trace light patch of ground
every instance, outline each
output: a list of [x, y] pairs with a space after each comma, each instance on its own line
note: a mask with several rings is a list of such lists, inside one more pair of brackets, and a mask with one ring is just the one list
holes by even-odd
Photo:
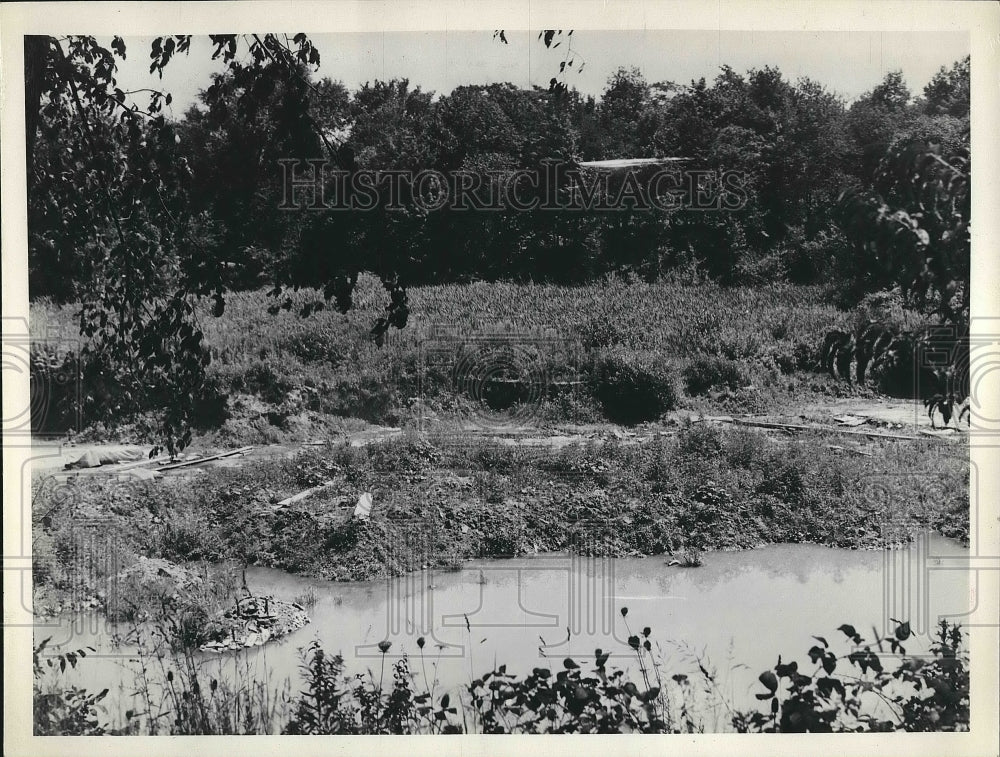
[[[955, 420], [945, 429], [939, 415], [936, 419], [937, 431], [932, 430], [932, 422], [920, 401], [879, 400], [852, 398], [833, 398], [788, 409], [786, 413], [739, 417], [745, 420], [800, 425], [860, 432], [914, 434], [929, 432], [941, 438], [964, 439], [963, 429], [956, 428]], [[657, 437], [674, 433], [678, 427], [688, 422], [731, 420], [731, 416], [707, 416], [692, 411], [676, 411], [666, 416], [662, 425], [646, 425], [632, 429], [609, 424], [561, 425], [554, 429], [544, 429], [528, 424], [493, 427], [471, 426], [451, 431], [470, 438], [492, 438], [502, 445], [540, 447], [558, 449], [577, 443], [602, 443], [613, 438], [624, 444], [645, 443]], [[248, 452], [176, 470], [174, 475], [207, 467], [242, 467], [259, 460], [293, 455], [304, 446], [345, 441], [356, 447], [400, 437], [407, 432], [393, 427], [371, 426], [364, 429], [306, 443], [256, 445]], [[80, 459], [87, 452], [111, 453], [138, 449], [145, 457], [151, 448], [132, 445], [92, 443], [38, 443], [33, 448], [33, 472], [48, 474], [58, 473], [79, 474], [114, 472], [114, 466], [66, 471], [65, 466]], [[200, 448], [196, 445], [181, 458], [186, 460], [226, 451], [225, 447]], [[770, 436], [782, 436], [781, 431], [766, 430]]]
[[[921, 401], [897, 400], [884, 400], [849, 398], [832, 398], [820, 402], [810, 403], [799, 409], [797, 414], [799, 418], [821, 423], [836, 424], [836, 417], [851, 416], [866, 419], [866, 425], [888, 427], [912, 432], [932, 428], [932, 421]], [[939, 412], [935, 417], [934, 422], [939, 429], [945, 426]], [[953, 418], [948, 427], [956, 428], [956, 422]], [[962, 428], [967, 428], [963, 420]]]

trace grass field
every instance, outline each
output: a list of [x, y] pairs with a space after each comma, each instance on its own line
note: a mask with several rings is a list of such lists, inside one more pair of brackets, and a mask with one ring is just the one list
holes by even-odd
[[[410, 291], [411, 317], [405, 330], [391, 330], [383, 346], [375, 345], [368, 332], [388, 300], [376, 278], [361, 278], [352, 311], [344, 315], [328, 309], [302, 319], [296, 310], [320, 293], [303, 290], [293, 294], [294, 309], [272, 316], [266, 310], [271, 301], [262, 290], [230, 294], [222, 318], [211, 317], [206, 306], [198, 316], [212, 355], [209, 377], [215, 404], [199, 414], [203, 432], [217, 432], [221, 441], [255, 443], [301, 438], [336, 417], [405, 425], [418, 413], [459, 411], [484, 398], [467, 389], [487, 375], [518, 378], [535, 390], [531, 398], [513, 396], [512, 402], [533, 401], [532, 422], [653, 421], [665, 410], [680, 408], [761, 413], [813, 394], [841, 394], [859, 391], [820, 373], [819, 351], [828, 330], [849, 327], [875, 313], [869, 308], [844, 313], [828, 303], [819, 287], [722, 288], [712, 284], [686, 285], [615, 280], [579, 287], [502, 283], [418, 287]], [[58, 307], [44, 301], [32, 304], [32, 334], [37, 338], [54, 333], [75, 334], [73, 306]], [[142, 438], [143, 427], [106, 413], [128, 433]], [[114, 398], [97, 397], [97, 405], [109, 406]], [[548, 389], [568, 386], [574, 391], [559, 393]]]

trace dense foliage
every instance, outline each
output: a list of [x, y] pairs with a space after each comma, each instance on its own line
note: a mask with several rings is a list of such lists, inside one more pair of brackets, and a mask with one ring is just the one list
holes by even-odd
[[[938, 73], [915, 101], [897, 72], [849, 106], [814, 80], [789, 81], [774, 67], [739, 73], [725, 66], [713, 81], [647, 83], [635, 69], [614, 72], [600, 98], [586, 97], [572, 88], [573, 35], [550, 29], [539, 36], [547, 47], [565, 44], [566, 57], [548, 88], [521, 89], [510, 84], [468, 85], [438, 96], [402, 80], [372, 82], [351, 93], [338, 82], [313, 79], [321, 56], [306, 35], [212, 35], [213, 53], [225, 66], [179, 121], [163, 116], [170, 95], [153, 90], [145, 109], [117, 85], [115, 61], [133, 53], [119, 36], [106, 45], [91, 36], [29, 37], [25, 46], [29, 182], [30, 283], [33, 295], [81, 303], [79, 329], [94, 345], [83, 361], [117, 388], [115, 413], [126, 414], [145, 401], [166, 409], [161, 432], [171, 450], [186, 445], [210, 357], [196, 313], [196, 299], [210, 296], [214, 315], [224, 313], [227, 292], [271, 283], [272, 312], [294, 307], [289, 288], [316, 287], [323, 295], [295, 305], [305, 315], [333, 304], [342, 312], [351, 307], [360, 272], [376, 273], [389, 295], [384, 309], [371, 332], [380, 344], [390, 327], [405, 327], [411, 309], [406, 287], [423, 282], [505, 279], [582, 283], [606, 273], [635, 273], [650, 280], [679, 268], [701, 270], [724, 283], [834, 282], [854, 299], [898, 281], [886, 274], [885, 255], [872, 253], [858, 266], [853, 220], [835, 224], [830, 214], [841, 191], [851, 190], [864, 225], [898, 241], [903, 226], [914, 254], [934, 248], [925, 271], [904, 265], [906, 291], [948, 316], [967, 308], [968, 287], [954, 286], [947, 265], [968, 272], [966, 226], [913, 211], [930, 186], [936, 210], [962, 212], [965, 165], [959, 156], [968, 145], [968, 59]], [[486, 190], [502, 192], [519, 170], [546, 173], [553, 164], [576, 169], [582, 160], [618, 158], [681, 158], [694, 197], [719, 195], [723, 175], [736, 176], [735, 204], [710, 211], [683, 203], [663, 209], [620, 200], [635, 188], [627, 178], [594, 185], [588, 173], [556, 172], [522, 195], [543, 208], [476, 212], [432, 205], [440, 190], [431, 181], [400, 203], [383, 191], [364, 213], [287, 208], [282, 160], [326, 160], [329, 167], [353, 176], [362, 171], [465, 171]], [[913, 142], [936, 145], [937, 160], [919, 159], [919, 188], [879, 162], [888, 148], [908, 156]], [[174, 56], [190, 53], [190, 36], [156, 37], [150, 48], [150, 72], [162, 71]], [[597, 206], [551, 208], [588, 186]], [[617, 209], [601, 210], [601, 201], [614, 201]]]
[[[307, 65], [295, 59], [282, 67], [264, 57], [256, 70], [238, 65], [217, 76], [179, 121], [168, 124], [171, 149], [151, 171], [182, 166], [191, 174], [187, 187], [159, 187], [161, 196], [184, 200], [193, 217], [187, 222], [202, 266], [215, 261], [227, 286], [240, 288], [268, 281], [314, 285], [339, 280], [344, 288], [359, 270], [400, 274], [406, 283], [504, 277], [573, 282], [607, 271], [635, 270], [651, 276], [691, 258], [725, 281], [789, 278], [801, 282], [820, 281], [838, 263], [856, 265], [831, 214], [843, 189], [857, 189], [864, 197], [907, 190], [879, 162], [887, 150], [931, 142], [946, 157], [968, 146], [968, 59], [938, 74], [915, 102], [898, 73], [849, 106], [816, 81], [790, 82], [774, 67], [741, 74], [726, 66], [713, 81], [647, 83], [636, 70], [616, 71], [599, 99], [571, 89], [521, 89], [509, 84], [462, 86], [440, 97], [401, 80], [371, 82], [353, 93], [329, 79], [313, 81]], [[363, 213], [282, 212], [282, 159], [324, 159], [343, 169], [474, 171], [488, 182], [516, 169], [543, 170], [542, 160], [559, 160], [571, 167], [588, 160], [625, 157], [684, 157], [686, 169], [741, 172], [746, 204], [725, 213], [690, 210], [461, 212], [446, 208], [428, 211], [409, 201], [400, 209], [377, 208]], [[92, 274], [84, 268], [83, 245], [52, 237], [63, 225], [43, 214], [53, 190], [43, 184], [32, 192], [33, 294], [66, 297], [83, 290]], [[74, 116], [71, 107], [45, 105], [37, 161], [87, 161], [110, 145], [60, 142], [48, 124], [53, 114]], [[860, 286], [868, 292], [896, 282], [873, 275]], [[863, 263], [862, 271], [887, 270], [878, 258]], [[571, 179], [563, 177], [548, 191], [567, 192]], [[79, 178], [59, 173], [67, 187], [80, 187]], [[75, 233], [94, 236], [86, 225], [70, 224]], [[134, 119], [124, 119], [136, 140]], [[122, 106], [111, 96], [108, 109]]]
[[908, 144], [892, 148], [879, 163], [872, 188], [844, 192], [838, 209], [842, 225], [851, 243], [850, 274], [845, 277], [845, 294], [893, 290], [906, 306], [931, 318], [931, 327], [918, 330], [899, 328], [883, 322], [869, 322], [852, 333], [834, 331], [827, 335], [824, 358], [830, 371], [850, 378], [853, 363], [856, 382], [864, 383], [867, 370], [891, 363], [909, 384], [909, 394], [923, 400], [933, 421], [935, 410], [940, 410], [945, 423], [968, 412], [969, 367], [971, 232], [970, 162], [967, 125], [964, 138], [955, 143]]
[[[473, 418], [484, 412], [479, 382], [500, 374], [521, 378], [520, 406], [508, 409], [523, 422], [585, 422], [606, 419], [628, 424], [656, 420], [674, 407], [732, 412], [764, 412], [801, 399], [801, 393], [841, 393], [846, 388], [819, 373], [824, 334], [832, 325], [845, 330], [868, 317], [894, 313], [876, 302], [844, 313], [826, 302], [822, 288], [801, 286], [722, 287], [716, 284], [609, 279], [574, 287], [493, 282], [412, 287], [408, 292], [411, 311], [407, 327], [379, 347], [369, 337], [371, 324], [383, 311], [388, 298], [377, 278], [364, 274], [355, 286], [353, 311], [345, 315], [328, 310], [301, 319], [295, 311], [270, 315], [263, 290], [230, 293], [224, 315], [212, 318], [206, 301], [197, 310], [212, 357], [204, 390], [196, 398], [198, 429], [220, 431], [220, 441], [237, 445], [317, 438], [329, 416], [347, 416], [395, 426], [439, 412]], [[143, 416], [116, 412], [116, 387], [85, 366], [79, 398], [72, 383], [50, 385], [50, 403], [39, 408], [38, 428], [57, 428], [78, 410], [82, 423], [102, 435], [123, 434], [152, 441], [156, 433]], [[32, 306], [32, 335], [71, 329], [74, 308], [36, 301]], [[45, 349], [40, 343], [35, 351], [52, 377], [72, 372], [78, 357]], [[293, 311], [323, 296], [316, 289], [293, 292]], [[155, 397], [147, 397], [146, 413], [156, 410]], [[710, 311], [703, 307], [707, 298], [716, 304]]]

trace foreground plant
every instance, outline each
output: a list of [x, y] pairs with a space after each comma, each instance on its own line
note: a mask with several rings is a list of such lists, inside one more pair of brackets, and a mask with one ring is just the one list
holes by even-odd
[[386, 657], [392, 642], [380, 642], [380, 671], [346, 675], [341, 655], [328, 655], [317, 640], [302, 650], [302, 691], [294, 699], [273, 691], [247, 667], [244, 678], [228, 683], [209, 676], [190, 651], [168, 645], [139, 655], [150, 663], [137, 678], [134, 699], [143, 703], [143, 712], [127, 711], [119, 728], [101, 704], [108, 690], [95, 694], [44, 677], [46, 668], [58, 676], [85, 655], [84, 650], [43, 659], [47, 640], [35, 648], [35, 732], [40, 735], [280, 733], [306, 735], [350, 734], [571, 733], [690, 733], [725, 729], [725, 722], [707, 727], [721, 703], [731, 727], [740, 733], [930, 731], [964, 731], [969, 729], [969, 660], [961, 628], [942, 619], [928, 656], [907, 654], [903, 644], [913, 636], [909, 623], [896, 621], [894, 633], [867, 643], [850, 624], [839, 626], [851, 646], [839, 655], [822, 636], [807, 653], [814, 670], [808, 674], [795, 661], [778, 663], [758, 677], [765, 690], [755, 695], [765, 706], [759, 711], [736, 711], [721, 690], [716, 674], [700, 655], [693, 656], [702, 677], [668, 672], [648, 626], [633, 635], [623, 606], [621, 614], [628, 636], [617, 655], [635, 659], [627, 668], [607, 665], [616, 651], [597, 648], [591, 661], [567, 657], [552, 667], [535, 667], [529, 675], [519, 675], [498, 664], [457, 691], [437, 693], [437, 663], [428, 677], [422, 636], [419, 640], [421, 676], [415, 675], [405, 655], [391, 664], [391, 685], [384, 685]]
[[[962, 628], [943, 619], [939, 623], [936, 640], [931, 646], [931, 657], [907, 656], [902, 643], [913, 635], [909, 622], [894, 621], [897, 626], [892, 634], [874, 641], [878, 649], [877, 654], [850, 624], [838, 628], [853, 644], [851, 652], [837, 656], [824, 637], [814, 637], [822, 646], [813, 646], [808, 653], [811, 663], [817, 666], [811, 675], [800, 672], [797, 662], [782, 663], [780, 656], [776, 667], [761, 673], [759, 680], [766, 691], [755, 696], [768, 704], [769, 712], [737, 713], [732, 720], [738, 732], [855, 732], [912, 731], [967, 731], [969, 727], [969, 686], [968, 653], [964, 650]], [[891, 655], [900, 655], [899, 665], [889, 667], [884, 644], [888, 645]], [[844, 662], [851, 666], [846, 673]]]
[[101, 703], [109, 693], [106, 688], [95, 694], [75, 686], [63, 687], [56, 681], [46, 679], [46, 670], [58, 674], [65, 673], [67, 665], [74, 670], [79, 661], [87, 656], [87, 651], [94, 652], [92, 646], [52, 656], [45, 656], [45, 651], [51, 638], [46, 638], [33, 648], [33, 670], [34, 676], [33, 697], [34, 735], [103, 735], [106, 731], [106, 710]]

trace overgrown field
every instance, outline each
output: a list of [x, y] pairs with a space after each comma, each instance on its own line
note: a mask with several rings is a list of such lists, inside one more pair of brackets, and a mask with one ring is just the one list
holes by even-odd
[[[669, 731], [964, 729], [969, 714], [958, 630], [937, 647], [954, 679], [931, 700], [897, 693], [894, 672], [877, 670], [869, 656], [843, 655], [838, 673], [806, 678], [784, 664], [762, 674], [761, 712], [729, 711], [729, 722], [712, 725], [725, 701], [706, 703], [693, 690], [719, 691], [709, 671], [700, 682], [659, 668], [644, 637], [628, 633], [643, 679], [595, 663], [566, 659], [563, 672], [537, 668], [527, 678], [507, 675], [504, 664], [474, 680], [454, 705], [421, 687], [404, 660], [375, 680], [343, 680], [342, 660], [314, 646], [307, 649], [299, 697], [274, 697], [263, 681], [205, 681], [191, 663], [211, 610], [205, 597], [229, 596], [234, 574], [203, 591], [189, 592], [170, 577], [198, 574], [203, 563], [265, 566], [333, 580], [365, 580], [422, 568], [458, 568], [464, 560], [557, 551], [626, 556], [667, 554], [693, 567], [710, 551], [798, 541], [861, 549], [901, 543], [925, 529], [968, 541], [969, 466], [966, 445], [927, 441], [871, 440], [850, 449], [818, 431], [789, 437], [662, 417], [672, 409], [759, 412], [781, 410], [818, 394], [866, 392], [821, 374], [819, 353], [826, 331], [878, 318], [908, 325], [914, 320], [893, 297], [872, 298], [850, 313], [826, 305], [821, 289], [789, 286], [746, 289], [615, 281], [580, 288], [503, 284], [448, 285], [414, 289], [410, 323], [379, 347], [368, 332], [384, 306], [384, 292], [374, 279], [364, 279], [353, 311], [269, 315], [263, 291], [230, 295], [224, 316], [200, 315], [213, 358], [200, 418], [203, 443], [280, 442], [379, 421], [408, 427], [402, 437], [361, 447], [336, 442], [234, 468], [211, 468], [157, 481], [35, 478], [32, 495], [33, 605], [40, 614], [97, 606], [119, 621], [182, 617], [183, 645], [156, 659], [178, 685], [145, 695], [147, 709], [105, 718], [96, 710], [103, 695], [65, 687], [54, 669], [48, 676], [36, 656], [35, 725], [37, 733], [286, 732], [293, 733]], [[610, 433], [560, 448], [508, 444], [433, 422], [504, 414], [525, 426], [554, 427], [571, 422], [662, 423], [635, 437]], [[82, 366], [92, 436], [153, 436], [144, 408], [115, 416], [115, 386], [95, 379], [95, 366]], [[891, 719], [858, 715], [856, 686], [883, 686], [894, 701]], [[31, 313], [35, 337], [71, 328], [72, 309], [36, 303]], [[498, 398], [483, 389], [489, 376], [543, 390]], [[360, 493], [374, 495], [370, 519], [352, 516]], [[277, 502], [320, 483], [324, 489], [289, 506]], [[294, 296], [296, 309], [318, 296], [302, 290]], [[936, 667], [905, 669], [941, 681]], [[115, 603], [103, 592], [117, 585]], [[836, 655], [823, 649], [824, 667]]]
[[[262, 290], [228, 295], [224, 316], [215, 319], [205, 307], [199, 319], [213, 358], [197, 418], [202, 432], [220, 430], [219, 441], [257, 443], [312, 436], [335, 416], [402, 425], [429, 414], [468, 413], [485, 404], [501, 410], [517, 405], [521, 417], [539, 423], [611, 421], [628, 424], [656, 420], [663, 412], [679, 407], [761, 413], [811, 394], [859, 391], [821, 374], [820, 353], [825, 333], [834, 328], [849, 328], [872, 317], [898, 322], [914, 320], [894, 300], [872, 300], [847, 313], [827, 303], [821, 288], [780, 285], [755, 288], [723, 288], [711, 283], [679, 284], [613, 280], [579, 287], [504, 283], [482, 283], [421, 287], [411, 290], [412, 317], [404, 330], [392, 330], [382, 347], [374, 343], [368, 331], [385, 306], [387, 296], [375, 277], [361, 279], [353, 309], [346, 316], [328, 308], [303, 319], [297, 311], [308, 302], [323, 298], [316, 291], [295, 292], [293, 309], [271, 316], [266, 309], [273, 303]], [[132, 412], [97, 366], [84, 364], [82, 418], [99, 436], [119, 428], [136, 439], [151, 438], [151, 429], [137, 422], [149, 408], [138, 398]], [[57, 307], [43, 301], [32, 304], [32, 332], [37, 341], [49, 337], [49, 350], [66, 350], [76, 337], [72, 306]], [[498, 378], [514, 389], [505, 397], [489, 393]], [[47, 412], [57, 414], [61, 406], [57, 396]], [[52, 341], [52, 334], [70, 335], [68, 342]]]

